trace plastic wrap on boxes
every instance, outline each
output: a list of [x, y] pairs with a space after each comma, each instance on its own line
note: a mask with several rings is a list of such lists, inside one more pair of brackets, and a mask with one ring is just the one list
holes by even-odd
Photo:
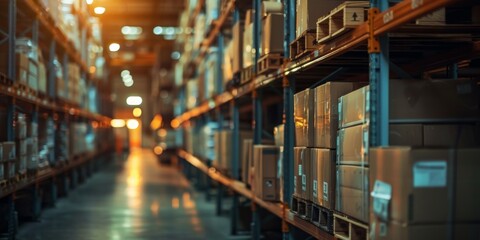
[[369, 170], [367, 167], [344, 165], [337, 165], [337, 176], [335, 206], [335, 210], [341, 212], [364, 222], [369, 222], [369, 206], [368, 208], [369, 200]]
[[254, 172], [255, 172], [254, 179], [254, 184], [252, 185], [255, 196], [263, 200], [272, 201], [279, 201], [280, 199], [277, 171], [278, 166], [277, 166], [280, 150], [280, 148], [276, 146], [254, 145], [253, 150]]

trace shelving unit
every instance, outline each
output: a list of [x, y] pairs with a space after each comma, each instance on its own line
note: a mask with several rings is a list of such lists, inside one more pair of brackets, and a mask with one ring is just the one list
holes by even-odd
[[[423, 73], [441, 68], [451, 67], [455, 73], [460, 62], [480, 57], [480, 27], [476, 25], [454, 25], [420, 26], [409, 24], [416, 19], [443, 7], [459, 4], [474, 4], [476, 1], [460, 0], [404, 0], [390, 7], [387, 0], [371, 0], [368, 20], [345, 35], [318, 46], [313, 52], [299, 59], [293, 60], [288, 59], [288, 45], [294, 40], [295, 30], [295, 1], [284, 0], [285, 32], [284, 40], [286, 63], [273, 74], [265, 75], [256, 75], [250, 83], [225, 91], [217, 91], [215, 96], [206, 100], [193, 109], [178, 109], [176, 118], [172, 122], [172, 127], [180, 129], [184, 126], [200, 126], [213, 117], [221, 127], [227, 117], [231, 122], [231, 129], [233, 133], [232, 149], [239, 149], [239, 109], [248, 108], [252, 111], [252, 126], [255, 144], [261, 143], [263, 128], [262, 120], [265, 116], [262, 112], [262, 93], [267, 91], [282, 92], [283, 98], [283, 122], [285, 126], [283, 161], [284, 191], [284, 202], [289, 202], [292, 191], [294, 133], [293, 114], [293, 94], [298, 91], [325, 83], [333, 79], [352, 80], [370, 83], [371, 131], [371, 146], [388, 146], [389, 103], [388, 86], [390, 77], [407, 78], [422, 76]], [[287, 207], [277, 203], [266, 202], [254, 197], [236, 175], [229, 178], [209, 167], [200, 159], [183, 150], [178, 155], [217, 182], [250, 199], [256, 204], [266, 209], [293, 227], [298, 228], [316, 238], [323, 239], [335, 238], [310, 223], [294, 217]], [[214, 43], [214, 39], [223, 37], [219, 30], [232, 11], [230, 10], [222, 13], [206, 40], [200, 55], [193, 61], [198, 64], [205, 55], [206, 49]], [[254, 14], [254, 47], [259, 53], [259, 40], [257, 34], [260, 23], [260, 10]], [[252, 237], [257, 240], [260, 235], [258, 218], [254, 214], [252, 225]], [[233, 172], [239, 172], [239, 153], [234, 150], [231, 159]], [[204, 2], [200, 1], [192, 17], [193, 19], [203, 6]], [[253, 9], [260, 9], [260, 0], [253, 0]], [[283, 232], [285, 240], [293, 237], [288, 229]], [[184, 95], [180, 94], [179, 103], [185, 103]], [[228, 1], [229, 8], [235, 6], [236, 1]], [[406, 49], [404, 42], [409, 42], [410, 49]], [[235, 200], [231, 210], [236, 211]], [[253, 63], [259, 59], [258, 53]], [[223, 84], [223, 79], [217, 80]], [[232, 226], [235, 222], [232, 216]]]
[[[15, 122], [16, 117], [19, 113], [24, 114], [28, 117], [28, 124], [51, 121], [53, 125], [50, 130], [54, 131], [55, 125], [68, 128], [78, 123], [85, 124], [89, 133], [93, 132], [106, 140], [113, 136], [110, 126], [112, 104], [110, 100], [105, 101], [104, 94], [109, 96], [109, 92], [98, 92], [97, 89], [108, 89], [106, 78], [102, 79], [94, 76], [88, 62], [88, 39], [92, 37], [88, 20], [88, 13], [81, 11], [87, 8], [85, 0], [80, 3], [85, 5], [80, 9], [72, 9], [79, 23], [79, 39], [80, 45], [76, 46], [61, 29], [50, 12], [46, 10], [40, 1], [32, 0], [8, 0], [1, 3], [0, 14], [2, 18], [0, 44], [6, 64], [5, 69], [0, 69], [0, 99], [7, 117], [2, 132], [6, 133], [4, 141], [21, 141], [13, 130], [18, 127]], [[15, 203], [17, 199], [28, 197], [34, 206], [31, 219], [37, 219], [40, 213], [42, 197], [40, 192], [44, 192], [43, 198], [48, 198], [48, 204], [54, 205], [58, 192], [63, 192], [76, 185], [78, 178], [84, 179], [96, 169], [101, 159], [110, 154], [113, 150], [111, 143], [95, 145], [91, 150], [86, 148], [77, 153], [71, 153], [68, 158], [63, 161], [56, 160], [45, 167], [30, 169], [25, 173], [16, 173], [15, 177], [0, 181], [0, 200], [2, 215], [1, 224], [8, 224], [8, 229], [2, 228], [0, 233], [9, 238], [13, 237]], [[45, 67], [47, 72], [46, 81], [47, 87], [46, 92], [37, 91], [27, 83], [18, 82], [16, 74], [16, 39], [20, 37], [28, 37], [34, 45], [43, 50]], [[87, 89], [92, 89], [99, 98], [93, 98], [88, 101], [91, 105], [87, 106], [85, 101], [76, 102], [71, 95], [61, 99], [56, 93], [57, 86], [53, 61], [56, 55], [63, 64], [61, 71], [65, 74], [65, 82], [71, 81], [68, 75], [68, 63], [75, 64], [79, 69], [79, 77], [85, 79]], [[51, 127], [47, 125], [47, 129], [39, 127], [39, 132], [45, 132]], [[28, 136], [34, 137], [39, 145], [39, 136]], [[53, 143], [57, 144], [54, 136]], [[50, 151], [52, 156], [57, 154]], [[64, 189], [59, 189], [61, 185]]]

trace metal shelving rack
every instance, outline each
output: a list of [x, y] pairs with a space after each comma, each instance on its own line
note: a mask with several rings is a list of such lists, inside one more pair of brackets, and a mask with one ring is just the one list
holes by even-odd
[[[284, 200], [285, 204], [266, 202], [254, 197], [244, 184], [238, 181], [235, 175], [231, 178], [226, 177], [191, 154], [181, 150], [179, 156], [215, 181], [252, 200], [252, 204], [261, 206], [282, 219], [285, 225], [296, 227], [318, 239], [333, 239], [334, 237], [321, 230], [312, 224], [294, 217], [290, 212], [288, 205], [293, 188], [293, 182], [290, 178], [293, 174], [294, 125], [293, 120], [293, 95], [298, 87], [304, 89], [308, 86], [321, 84], [339, 76], [345, 77], [350, 69], [354, 76], [360, 76], [370, 82], [370, 91], [371, 121], [370, 126], [371, 146], [388, 146], [389, 102], [389, 72], [393, 72], [399, 76], [410, 77], [409, 71], [415, 74], [441, 66], [450, 66], [454, 72], [458, 72], [456, 62], [480, 56], [480, 43], [478, 39], [454, 45], [454, 49], [438, 51], [427, 55], [422, 59], [410, 59], [410, 64], [404, 64], [401, 68], [392, 63], [396, 41], [389, 33], [405, 33], [422, 31], [427, 34], [444, 33], [480, 33], [478, 26], [432, 26], [420, 28], [406, 24], [422, 16], [444, 7], [462, 3], [475, 3], [471, 0], [403, 0], [390, 7], [388, 0], [370, 0], [370, 5], [368, 21], [358, 26], [345, 36], [335, 41], [322, 45], [305, 57], [289, 62], [272, 74], [265, 76], [257, 76], [249, 83], [229, 91], [219, 91], [215, 97], [209, 99], [188, 111], [177, 111], [177, 117], [173, 120], [175, 128], [213, 113], [217, 115], [220, 127], [224, 117], [219, 109], [230, 106], [230, 116], [233, 123], [233, 149], [238, 150], [239, 112], [238, 100], [249, 96], [252, 100], [254, 144], [260, 143], [262, 134], [262, 91], [268, 87], [281, 85], [283, 89], [284, 152], [283, 151]], [[284, 6], [285, 57], [288, 58], [288, 47], [290, 42], [294, 40], [295, 24], [295, 0], [283, 0]], [[211, 32], [201, 49], [202, 53], [213, 43], [213, 39], [221, 37], [220, 29], [231, 11], [229, 10], [220, 16], [221, 20], [214, 26], [215, 30]], [[260, 35], [260, 11], [255, 11], [254, 24], [254, 47], [256, 49], [255, 64], [258, 58]], [[342, 56], [353, 52], [360, 53], [361, 69], [348, 63]], [[260, 220], [253, 209], [252, 230], [252, 239], [260, 239]], [[232, 151], [233, 171], [237, 173], [239, 163], [238, 152]], [[290, 227], [283, 227], [283, 239], [293, 239]], [[261, 0], [253, 0], [253, 9], [260, 9]], [[194, 13], [203, 7], [204, 1], [200, 1]], [[316, 79], [305, 82], [298, 80], [304, 78], [312, 79], [312, 73]], [[199, 62], [204, 55], [200, 54], [195, 62]], [[442, 46], [443, 40], [439, 39], [436, 44]], [[331, 65], [343, 65], [347, 66], [332, 68]], [[231, 0], [228, 6], [234, 6], [235, 1]], [[232, 217], [232, 225], [235, 226], [235, 221]]]
[[[87, 39], [90, 34], [88, 28], [85, 15], [79, 15], [81, 29], [80, 50], [75, 49], [73, 44], [55, 23], [51, 15], [40, 5], [39, 1], [31, 0], [10, 0], [2, 2], [2, 14], [6, 21], [1, 30], [0, 46], [9, 50], [3, 55], [8, 57], [6, 73], [0, 72], [0, 97], [6, 101], [7, 119], [6, 131], [8, 141], [15, 141], [13, 126], [15, 110], [20, 109], [30, 115], [33, 122], [38, 122], [40, 113], [47, 114], [49, 118], [55, 117], [71, 121], [83, 121], [96, 122], [97, 127], [109, 129], [111, 117], [92, 112], [77, 104], [55, 98], [55, 83], [53, 59], [58, 53], [64, 66], [64, 73], [67, 73], [67, 62], [73, 62], [79, 65], [81, 70], [81, 76], [87, 79], [87, 86], [96, 86], [98, 80], [91, 76], [87, 63]], [[0, 199], [2, 206], [7, 206], [8, 213], [5, 219], [9, 226], [6, 235], [13, 238], [13, 227], [16, 192], [25, 191], [32, 194], [35, 203], [39, 197], [38, 193], [41, 185], [47, 185], [46, 190], [52, 194], [52, 205], [56, 196], [56, 181], [66, 181], [65, 174], [72, 174], [72, 178], [77, 179], [79, 175], [84, 175], [92, 170], [94, 163], [93, 159], [98, 158], [112, 150], [112, 146], [106, 144], [99, 147], [94, 151], [74, 156], [66, 164], [45, 169], [14, 183], [3, 184], [0, 188]], [[48, 71], [47, 82], [48, 89], [45, 95], [30, 94], [33, 91], [16, 83], [15, 57], [15, 41], [17, 36], [26, 32], [31, 34], [32, 42], [37, 46], [49, 47], [49, 55], [45, 56]], [[20, 13], [28, 17], [18, 19]], [[108, 107], [99, 111], [110, 109]], [[40, 206], [35, 210], [40, 211]]]

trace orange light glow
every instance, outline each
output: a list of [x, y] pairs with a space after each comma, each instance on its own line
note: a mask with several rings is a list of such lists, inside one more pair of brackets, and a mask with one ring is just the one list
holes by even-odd
[[160, 146], [156, 146], [154, 149], [154, 153], [157, 155], [161, 155], [163, 152], [163, 148]]
[[177, 209], [179, 208], [180, 204], [179, 198], [178, 197], [174, 197], [173, 199], [172, 197], [172, 208]]
[[162, 116], [158, 114], [156, 114], [151, 122], [150, 126], [152, 130], [155, 130], [161, 127], [163, 120]]

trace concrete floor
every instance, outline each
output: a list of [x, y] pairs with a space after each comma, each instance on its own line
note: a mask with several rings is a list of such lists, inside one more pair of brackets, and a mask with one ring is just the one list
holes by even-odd
[[158, 165], [156, 158], [150, 150], [133, 150], [126, 160], [116, 160], [113, 164], [97, 173], [85, 183], [71, 192], [68, 197], [58, 201], [56, 208], [44, 210], [39, 221], [21, 225], [17, 238], [23, 240], [45, 239], [94, 240], [155, 239], [245, 239], [245, 237], [229, 237], [229, 221], [228, 216], [216, 217], [214, 201], [206, 202], [203, 194], [195, 191], [179, 171], [171, 167]]

